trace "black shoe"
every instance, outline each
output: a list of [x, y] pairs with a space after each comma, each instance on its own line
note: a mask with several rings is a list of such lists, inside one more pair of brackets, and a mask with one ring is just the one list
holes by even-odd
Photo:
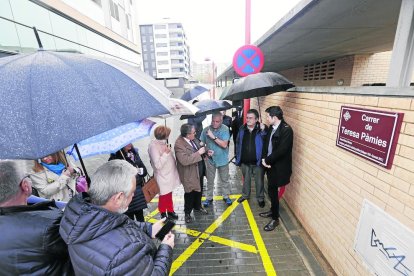
[[242, 196], [238, 198], [237, 201], [239, 203], [241, 203], [245, 200], [247, 199]]
[[176, 220], [178, 219], [178, 215], [174, 212], [168, 212], [167, 215], [168, 213], [168, 217], [173, 219]]
[[191, 223], [193, 219], [192, 218], [190, 214], [185, 214], [185, 222], [187, 223]]
[[166, 218], [167, 217], [167, 213], [166, 212], [162, 212], [161, 214], [161, 218]]
[[269, 211], [265, 212], [259, 213], [259, 216], [265, 218], [271, 218], [272, 216], [272, 211]]
[[264, 226], [264, 231], [272, 231], [279, 225], [279, 221], [278, 219], [274, 220], [272, 220], [274, 219], [270, 220], [270, 222]]
[[264, 208], [265, 206], [265, 201], [258, 201], [258, 204], [260, 208]]
[[208, 211], [202, 207], [199, 208], [201, 209], [194, 209], [195, 212], [203, 214], [208, 214]]

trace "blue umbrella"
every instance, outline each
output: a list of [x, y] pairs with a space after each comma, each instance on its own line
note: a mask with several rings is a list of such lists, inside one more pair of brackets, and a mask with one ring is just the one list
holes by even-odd
[[[113, 153], [119, 150], [125, 146], [139, 139], [149, 136], [152, 128], [156, 122], [146, 119], [144, 120], [127, 124], [105, 132], [89, 138], [84, 140], [77, 143], [80, 154], [82, 158], [84, 158], [100, 154], [106, 154]], [[67, 153], [74, 157], [75, 160], [80, 160], [77, 154], [74, 150], [73, 146], [72, 149]]]
[[189, 101], [195, 98], [201, 94], [209, 90], [209, 89], [206, 88], [202, 86], [198, 85], [197, 85], [183, 94], [180, 99], [185, 101]]
[[125, 124], [131, 123], [148, 117], [169, 113], [168, 90], [160, 85], [150, 77], [136, 68], [115, 60], [95, 58], [79, 54], [40, 51], [33, 53], [0, 58], [0, 159], [37, 159], [67, 147], [85, 139]]
[[184, 115], [180, 117], [181, 120], [191, 118], [198, 117], [202, 115], [204, 115], [211, 114], [218, 111], [226, 110], [232, 108], [232, 105], [226, 101], [222, 100], [216, 100], [208, 99], [206, 100], [202, 100], [194, 104], [198, 109], [199, 107], [199, 111], [196, 112], [195, 115]]

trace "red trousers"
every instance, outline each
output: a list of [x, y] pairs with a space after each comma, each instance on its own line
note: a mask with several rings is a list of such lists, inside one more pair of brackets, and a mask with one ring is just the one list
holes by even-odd
[[169, 212], [174, 212], [172, 197], [172, 192], [169, 193], [164, 195], [160, 195], [159, 197], [158, 208], [160, 213]]

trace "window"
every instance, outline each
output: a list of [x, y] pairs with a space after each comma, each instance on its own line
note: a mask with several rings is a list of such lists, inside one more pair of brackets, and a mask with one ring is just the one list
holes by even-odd
[[158, 73], [169, 73], [169, 69], [160, 69], [159, 68]]
[[178, 64], [183, 63], [183, 60], [179, 59], [172, 59], [171, 62], [173, 64]]
[[165, 34], [155, 34], [155, 37], [158, 38], [167, 38], [167, 35]]
[[168, 46], [167, 43], [156, 43], [156, 46], [157, 48], [166, 47]]
[[168, 60], [161, 60], [156, 62], [158, 63], [156, 64], [161, 65], [165, 65], [169, 63]]
[[181, 29], [182, 27], [182, 25], [178, 23], [177, 24], [175, 23], [171, 23], [170, 25], [169, 23], [169, 28], [173, 29], [174, 28]]
[[118, 5], [113, 2], [113, 0], [109, 0], [110, 4], [110, 8], [111, 16], [117, 20], [118, 22], [119, 20], [119, 14]]
[[166, 25], [154, 25], [154, 29], [158, 30], [161, 29], [166, 29]]
[[93, 0], [91, 1], [97, 4], [97, 5], [102, 6], [101, 0]]
[[125, 14], [127, 26], [128, 29], [130, 29], [131, 24], [130, 22], [131, 18], [130, 20], [130, 15], [126, 14]]
[[157, 56], [168, 56], [168, 52], [157, 52]]

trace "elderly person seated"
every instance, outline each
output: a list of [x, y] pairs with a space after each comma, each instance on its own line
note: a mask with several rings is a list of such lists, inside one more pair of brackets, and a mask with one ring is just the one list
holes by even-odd
[[46, 201], [31, 205], [27, 205], [27, 199], [31, 195], [32, 191], [31, 181], [29, 176], [24, 176], [23, 169], [25, 166], [25, 161], [9, 160], [0, 161], [0, 227], [1, 231], [0, 240], [0, 266], [2, 275], [73, 275], [73, 272], [66, 245], [59, 235], [59, 224], [63, 213], [56, 207], [54, 201]]
[[76, 194], [76, 179], [78, 175], [75, 170], [75, 169], [67, 165], [63, 152], [57, 152], [44, 157], [39, 161], [35, 160], [33, 169], [34, 173], [31, 176], [32, 183], [41, 198], [52, 199], [58, 201], [62, 201], [67, 202]]
[[152, 240], [162, 227], [163, 220], [154, 224], [143, 222], [137, 222], [130, 219], [124, 214], [128, 209], [136, 188], [136, 179], [137, 169], [125, 160], [111, 160], [98, 168], [92, 177], [88, 193], [81, 193], [75, 196], [66, 206], [60, 229], [61, 236], [68, 245], [71, 259], [75, 265], [74, 270], [77, 275], [168, 275], [172, 264], [172, 253], [174, 245], [174, 235], [170, 233], [166, 235], [158, 248]]

